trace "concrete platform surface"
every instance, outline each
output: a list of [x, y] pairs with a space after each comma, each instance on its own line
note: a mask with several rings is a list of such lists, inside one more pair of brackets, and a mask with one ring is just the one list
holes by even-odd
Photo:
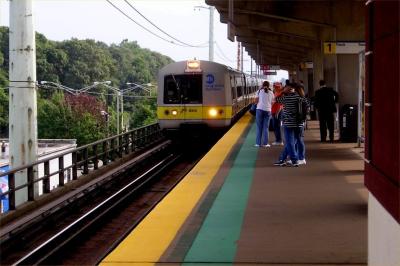
[[[367, 191], [363, 184], [363, 171], [362, 148], [356, 148], [356, 143], [322, 143], [318, 142], [319, 132], [315, 122], [311, 122], [306, 134], [306, 154], [307, 164], [299, 167], [278, 167], [273, 165], [283, 147], [255, 148], [255, 125], [253, 119], [246, 115], [227, 133], [189, 174], [186, 180], [181, 182], [153, 211], [101, 264], [106, 265], [115, 264], [122, 265], [126, 264], [147, 265], [156, 264], [165, 265], [196, 264], [201, 263], [221, 265], [367, 265]], [[270, 134], [271, 142], [275, 138]]]

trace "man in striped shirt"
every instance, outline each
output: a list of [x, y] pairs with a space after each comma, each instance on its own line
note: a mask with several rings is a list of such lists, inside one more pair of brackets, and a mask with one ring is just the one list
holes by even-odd
[[274, 164], [282, 166], [287, 165], [285, 161], [288, 154], [292, 164], [290, 165], [297, 167], [299, 164], [299, 160], [297, 152], [295, 146], [296, 142], [300, 142], [301, 140], [304, 125], [303, 121], [298, 121], [297, 117], [298, 107], [299, 102], [307, 101], [304, 97], [302, 97], [295, 91], [294, 84], [289, 84], [284, 88], [282, 96], [276, 97], [276, 102], [282, 103], [284, 105], [283, 112], [283, 124], [285, 139], [285, 146], [279, 158], [279, 161]]

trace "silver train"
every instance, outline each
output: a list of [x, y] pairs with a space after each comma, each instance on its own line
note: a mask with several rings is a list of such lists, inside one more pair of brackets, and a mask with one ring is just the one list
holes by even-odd
[[167, 130], [178, 130], [184, 127], [194, 127], [205, 126], [209, 128], [224, 128], [230, 126], [240, 113], [252, 102], [255, 95], [263, 80], [250, 76], [226, 66], [218, 63], [206, 61], [192, 60], [170, 63], [160, 70], [158, 76], [157, 116], [161, 128]]

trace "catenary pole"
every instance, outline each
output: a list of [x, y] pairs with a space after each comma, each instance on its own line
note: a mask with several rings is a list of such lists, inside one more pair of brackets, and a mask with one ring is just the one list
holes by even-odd
[[121, 108], [121, 124], [122, 132], [124, 132], [124, 107], [123, 96], [123, 92], [121, 92], [121, 104], [120, 102]]
[[209, 14], [210, 19], [209, 24], [209, 61], [214, 61], [214, 8], [215, 7], [211, 6], [209, 8], [210, 16]]
[[[37, 111], [36, 88], [36, 58], [35, 33], [33, 23], [32, 0], [10, 0], [10, 7], [9, 53], [9, 85], [10, 89], [9, 98], [9, 129], [10, 147], [9, 154], [11, 168], [13, 168], [34, 162], [37, 158]], [[16, 206], [28, 200], [27, 189], [22, 189], [16, 193]], [[15, 186], [27, 183], [27, 176], [26, 171], [15, 173]], [[35, 192], [37, 195], [37, 188]]]
[[117, 98], [117, 135], [119, 135], [120, 131], [120, 95], [121, 95], [119, 91], [116, 92]]

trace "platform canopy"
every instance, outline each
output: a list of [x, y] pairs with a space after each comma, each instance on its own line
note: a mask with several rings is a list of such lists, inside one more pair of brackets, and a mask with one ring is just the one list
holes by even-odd
[[364, 22], [365, 14], [363, 1], [282, 1], [272, 0], [268, 1], [262, 0], [243, 0], [239, 1], [225, 0], [206, 0], [207, 5], [215, 6], [221, 16], [221, 22], [228, 24], [228, 34], [231, 40], [236, 36], [236, 40], [242, 43], [249, 55], [255, 60], [258, 65], [280, 65], [282, 69], [295, 70], [302, 64], [313, 61], [313, 53], [323, 53], [324, 42], [340, 40], [353, 41], [359, 41], [364, 39]]

